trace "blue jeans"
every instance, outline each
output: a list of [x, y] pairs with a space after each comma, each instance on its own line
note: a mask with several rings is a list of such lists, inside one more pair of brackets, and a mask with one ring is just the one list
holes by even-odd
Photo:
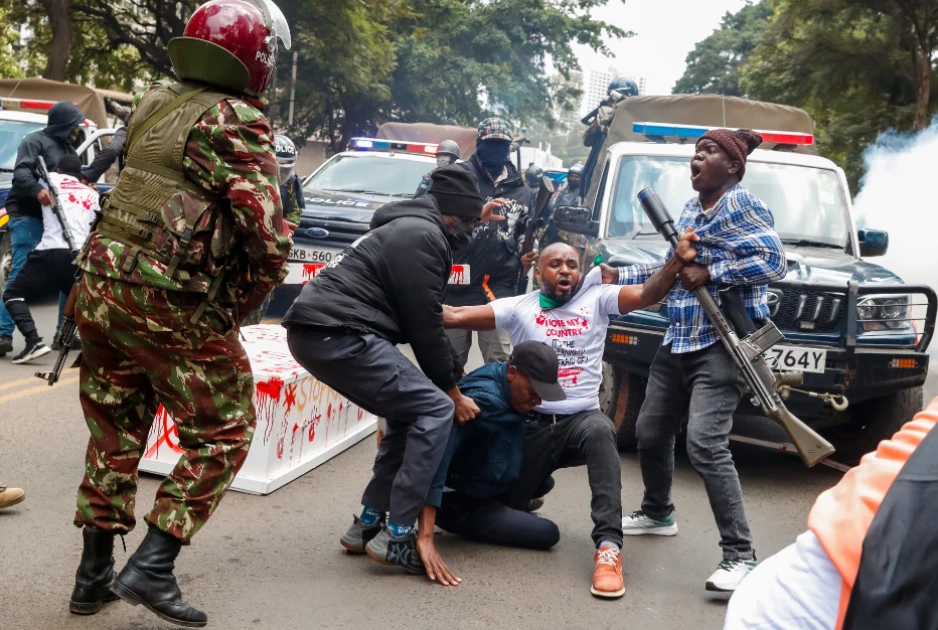
[[721, 342], [690, 353], [672, 354], [670, 345], [660, 347], [651, 367], [645, 400], [640, 411], [636, 427], [639, 461], [645, 489], [641, 510], [652, 519], [665, 519], [674, 509], [671, 497], [674, 463], [675, 437], [686, 412], [688, 418], [686, 445], [689, 460], [702, 479], [720, 534], [724, 560], [749, 560], [754, 558], [750, 528], [744, 510], [741, 486], [729, 447], [728, 436], [733, 425], [733, 414], [743, 394], [745, 385], [741, 374]]
[[[33, 251], [40, 241], [43, 233], [43, 224], [40, 218], [28, 216], [11, 216], [9, 222], [9, 229], [12, 241], [12, 269], [7, 281], [9, 285], [23, 267], [29, 254]], [[14, 322], [5, 308], [0, 303], [0, 337], [7, 336], [12, 338], [15, 328]]]

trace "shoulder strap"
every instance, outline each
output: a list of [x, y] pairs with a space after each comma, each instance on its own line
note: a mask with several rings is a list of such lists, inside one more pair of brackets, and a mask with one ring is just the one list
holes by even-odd
[[168, 102], [161, 107], [137, 128], [129, 139], [127, 151], [124, 154], [129, 154], [131, 150], [139, 139], [156, 124], [164, 118], [171, 112], [179, 106], [209, 89], [207, 86], [200, 86], [183, 92], [174, 99]]

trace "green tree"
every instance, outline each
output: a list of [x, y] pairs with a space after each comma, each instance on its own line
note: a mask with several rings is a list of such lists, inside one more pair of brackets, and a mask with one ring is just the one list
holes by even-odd
[[[921, 77], [921, 53], [917, 50], [909, 21], [901, 19], [902, 14], [881, 10], [888, 3], [896, 9], [926, 4], [903, 0], [892, 2], [840, 0], [775, 0], [775, 14], [759, 45], [751, 55], [741, 77], [741, 87], [753, 98], [798, 106], [809, 112], [816, 122], [816, 135], [819, 152], [842, 165], [854, 191], [863, 172], [862, 152], [881, 131], [891, 128], [903, 130], [921, 128], [934, 108], [933, 94], [922, 95], [923, 86], [934, 92], [934, 59], [929, 57], [928, 80]], [[921, 24], [930, 24], [930, 11], [923, 11], [923, 15], [914, 14]]]
[[24, 75], [19, 62], [19, 56], [17, 53], [19, 35], [17, 30], [10, 26], [9, 15], [9, 11], [0, 4], [0, 77], [5, 78], [20, 78]]
[[698, 43], [686, 58], [687, 68], [672, 90], [676, 94], [720, 94], [734, 96], [744, 96], [739, 84], [740, 70], [747, 61], [750, 54], [759, 43], [773, 13], [771, 0], [762, 0], [755, 4], [749, 3], [735, 14], [727, 12], [724, 16], [720, 28]]

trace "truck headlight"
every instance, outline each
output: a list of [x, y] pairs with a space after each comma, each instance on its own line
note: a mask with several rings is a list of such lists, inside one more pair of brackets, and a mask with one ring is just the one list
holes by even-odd
[[865, 332], [884, 330], [899, 330], [911, 327], [908, 315], [909, 311], [909, 295], [891, 295], [889, 296], [865, 296], [858, 301], [857, 306], [858, 317], [861, 322]]

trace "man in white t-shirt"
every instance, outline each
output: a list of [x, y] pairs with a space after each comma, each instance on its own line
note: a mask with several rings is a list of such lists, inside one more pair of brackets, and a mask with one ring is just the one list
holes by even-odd
[[[43, 229], [42, 239], [28, 258], [22, 270], [3, 292], [2, 301], [20, 333], [26, 338], [26, 348], [12, 359], [13, 364], [26, 363], [51, 352], [39, 335], [26, 302], [28, 298], [54, 289], [68, 295], [75, 280], [75, 268], [72, 263], [75, 256], [64, 237], [62, 226], [50, 206], [42, 207]], [[58, 192], [58, 200], [75, 243], [80, 248], [86, 239], [99, 206], [97, 191], [81, 183], [81, 162], [76, 155], [65, 155], [60, 159], [56, 172], [48, 174]], [[43, 186], [48, 188], [48, 182], [42, 182]]]
[[543, 496], [552, 473], [560, 468], [586, 464], [592, 496], [593, 539], [596, 546], [591, 593], [600, 597], [614, 598], [624, 595], [620, 550], [622, 545], [621, 512], [621, 470], [613, 422], [601, 412], [599, 402], [602, 359], [609, 316], [648, 307], [664, 298], [674, 283], [679, 271], [697, 256], [692, 243], [698, 239], [692, 230], [686, 230], [675, 255], [657, 273], [641, 286], [601, 285], [600, 271], [596, 269], [580, 284], [579, 255], [570, 245], [556, 243], [546, 248], [540, 255], [535, 273], [541, 289], [525, 295], [499, 299], [484, 306], [444, 307], [444, 323], [447, 328], [480, 331], [498, 328], [506, 331], [513, 345], [532, 340], [545, 342], [555, 349], [559, 360], [559, 381], [566, 394], [566, 400], [542, 403], [528, 416], [521, 473], [518, 480], [502, 499], [510, 507], [523, 509], [532, 498]]

